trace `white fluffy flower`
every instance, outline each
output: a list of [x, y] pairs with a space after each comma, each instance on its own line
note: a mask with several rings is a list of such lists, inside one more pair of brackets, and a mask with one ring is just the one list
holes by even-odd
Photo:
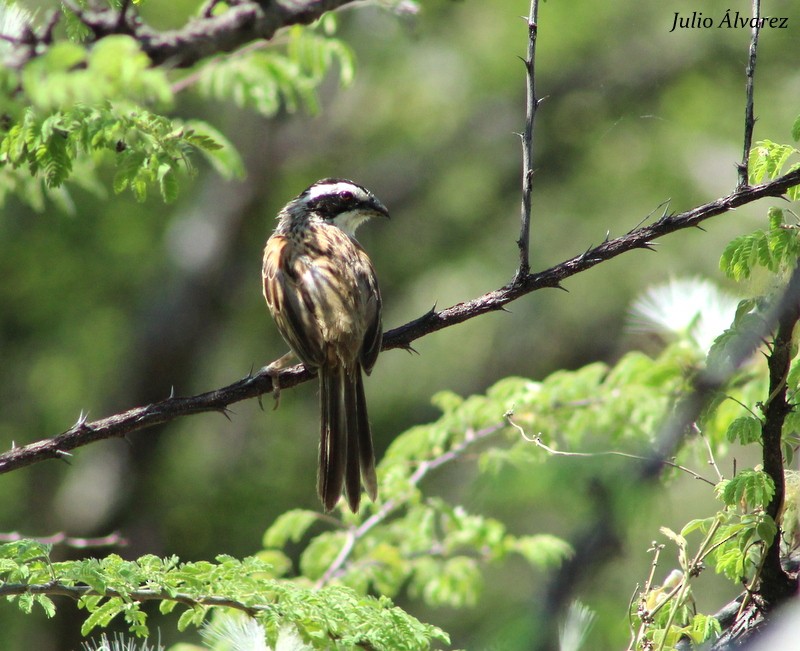
[[704, 353], [709, 350], [715, 338], [731, 325], [739, 299], [724, 291], [707, 279], [697, 278], [671, 279], [666, 283], [649, 288], [641, 296], [636, 299], [630, 309], [629, 326], [632, 331], [658, 334], [667, 339], [687, 339]]

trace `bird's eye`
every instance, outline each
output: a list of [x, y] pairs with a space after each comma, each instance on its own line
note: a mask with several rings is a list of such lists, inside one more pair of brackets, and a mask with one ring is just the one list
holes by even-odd
[[352, 192], [348, 191], [342, 191], [340, 194], [341, 199], [346, 200], [344, 201], [349, 201], [353, 200], [354, 196]]

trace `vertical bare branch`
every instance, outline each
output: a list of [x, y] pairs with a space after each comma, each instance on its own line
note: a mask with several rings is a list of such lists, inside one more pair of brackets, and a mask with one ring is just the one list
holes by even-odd
[[739, 177], [738, 188], [747, 187], [749, 180], [749, 155], [752, 144], [752, 139], [755, 122], [754, 111], [754, 79], [756, 63], [758, 41], [760, 29], [760, 0], [752, 0], [752, 27], [748, 61], [746, 69], [746, 97], [743, 154], [742, 161], [738, 167]]
[[531, 0], [529, 15], [527, 21], [529, 37], [527, 54], [524, 62], [526, 70], [526, 121], [524, 131], [521, 135], [523, 155], [523, 178], [521, 216], [521, 228], [518, 243], [520, 254], [520, 261], [516, 279], [520, 279], [528, 275], [530, 268], [529, 258], [530, 238], [531, 200], [533, 170], [532, 166], [533, 146], [533, 128], [535, 116], [539, 101], [536, 96], [535, 81], [535, 54], [538, 25], [538, 0]]

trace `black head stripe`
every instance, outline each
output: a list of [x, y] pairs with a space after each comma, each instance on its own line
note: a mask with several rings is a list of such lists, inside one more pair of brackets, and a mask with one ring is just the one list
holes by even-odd
[[308, 202], [308, 208], [312, 211], [318, 214], [324, 219], [333, 219], [343, 212], [357, 208], [359, 203], [352, 196], [344, 197], [339, 194], [332, 194], [328, 195], [322, 195]]

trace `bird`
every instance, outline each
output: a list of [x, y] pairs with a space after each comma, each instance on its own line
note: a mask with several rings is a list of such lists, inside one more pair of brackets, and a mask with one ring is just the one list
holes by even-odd
[[[373, 217], [390, 217], [387, 208], [367, 189], [352, 181], [339, 178], [325, 178], [314, 183], [289, 202], [278, 214], [278, 224], [265, 245], [262, 270], [263, 294], [275, 324], [294, 356], [319, 377], [320, 411], [320, 439], [318, 460], [317, 491], [326, 512], [333, 510], [344, 492], [351, 511], [358, 513], [363, 486], [373, 503], [378, 497], [374, 450], [365, 397], [362, 372], [369, 375], [374, 367], [382, 342], [382, 302], [375, 269], [367, 254], [355, 238], [355, 231], [364, 222]], [[285, 356], [271, 366], [284, 364]]]

